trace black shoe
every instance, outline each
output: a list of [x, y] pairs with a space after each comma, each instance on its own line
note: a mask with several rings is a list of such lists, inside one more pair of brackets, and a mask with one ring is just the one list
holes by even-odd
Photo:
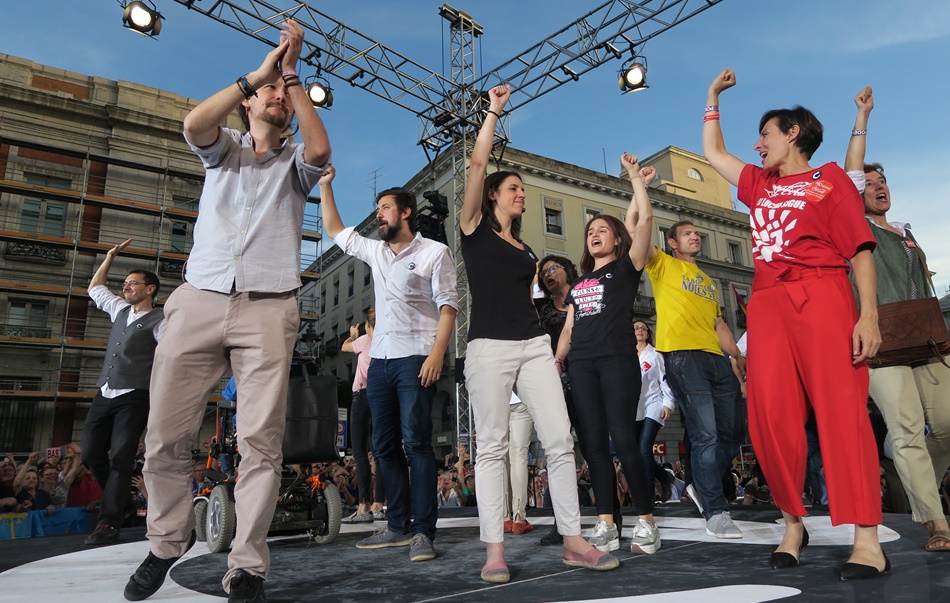
[[540, 543], [542, 546], [563, 545], [563, 536], [558, 531], [556, 522], [547, 534], [540, 539]]
[[244, 571], [239, 568], [232, 577], [230, 582], [229, 603], [266, 603], [266, 599], [263, 587], [264, 579]]
[[[770, 566], [775, 569], [785, 569], [799, 566], [799, 559], [789, 553], [783, 552], [773, 552], [770, 557]], [[802, 540], [799, 549], [799, 558], [803, 548], [809, 544], [809, 538], [807, 529], [804, 529]]]
[[[124, 590], [124, 597], [130, 601], [138, 601], [146, 599], [159, 590], [164, 581], [171, 566], [182, 557], [179, 556], [167, 559], [159, 558], [150, 552], [147, 557], [131, 577]], [[192, 548], [196, 541], [196, 534], [192, 532], [186, 552]]]
[[90, 535], [84, 540], [84, 545], [104, 545], [117, 543], [121, 537], [118, 529], [106, 523], [100, 523]]
[[890, 573], [891, 565], [885, 553], [885, 565], [884, 569], [879, 571], [876, 567], [862, 564], [846, 562], [836, 572], [841, 581], [854, 580], [860, 580], [873, 578]]

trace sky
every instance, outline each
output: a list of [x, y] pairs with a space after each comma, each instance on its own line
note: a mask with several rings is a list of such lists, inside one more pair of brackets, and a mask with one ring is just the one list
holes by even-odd
[[[621, 96], [616, 80], [621, 60], [610, 62], [517, 109], [511, 114], [510, 133], [513, 147], [594, 170], [618, 174], [620, 153], [628, 151], [644, 157], [671, 145], [701, 154], [702, 111], [709, 82], [726, 66], [736, 71], [739, 85], [721, 95], [722, 125], [728, 150], [746, 162], [759, 162], [753, 150], [759, 116], [766, 110], [799, 104], [810, 108], [825, 125], [825, 140], [812, 160], [813, 167], [831, 161], [842, 163], [856, 112], [852, 99], [866, 84], [874, 87], [876, 103], [869, 125], [867, 158], [884, 164], [894, 203], [888, 219], [909, 222], [929, 261], [939, 296], [950, 292], [950, 125], [950, 80], [938, 72], [950, 58], [950, 2], [931, 0], [726, 0], [656, 37], [639, 50], [648, 58], [650, 90]], [[161, 35], [153, 40], [122, 28], [120, 7], [116, 0], [0, 0], [0, 51], [71, 71], [151, 86], [201, 100], [258, 67], [270, 47], [170, 0], [154, 0], [165, 19]], [[321, 114], [329, 132], [338, 174], [334, 186], [345, 223], [356, 224], [374, 207], [372, 191], [403, 184], [428, 163], [419, 145], [419, 122], [411, 112], [333, 78], [334, 106]], [[324, 2], [310, 1], [310, 5], [438, 73], [446, 74], [448, 25], [438, 14], [439, 0]], [[475, 63], [488, 70], [519, 54], [602, 3], [572, 0], [449, 0], [452, 6], [471, 15], [484, 29]], [[291, 0], [269, 0], [273, 6], [291, 7]]]

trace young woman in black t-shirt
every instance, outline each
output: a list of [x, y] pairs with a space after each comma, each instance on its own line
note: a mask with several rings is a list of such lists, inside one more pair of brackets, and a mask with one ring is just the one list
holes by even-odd
[[614, 522], [615, 476], [609, 448], [612, 440], [640, 517], [633, 534], [632, 551], [652, 554], [660, 548], [660, 539], [653, 515], [654, 487], [647, 480], [639, 449], [639, 425], [636, 418], [640, 387], [640, 374], [632, 316], [632, 306], [637, 293], [647, 251], [651, 243], [652, 214], [645, 186], [656, 176], [653, 168], [640, 169], [636, 157], [624, 153], [620, 161], [630, 177], [634, 192], [627, 214], [627, 224], [610, 215], [600, 215], [590, 220], [586, 227], [587, 240], [581, 264], [582, 276], [572, 284], [567, 300], [571, 303], [556, 353], [557, 365], [563, 370], [565, 358], [569, 360], [568, 369], [578, 422], [575, 426], [583, 441], [598, 509], [599, 520], [589, 539], [590, 544], [604, 551], [618, 550], [620, 533]]
[[496, 172], [486, 177], [496, 124], [512, 92], [509, 86], [497, 86], [489, 92], [490, 105], [473, 150], [460, 219], [461, 246], [472, 297], [465, 376], [478, 439], [476, 474], [481, 540], [486, 543], [486, 561], [480, 576], [487, 582], [507, 582], [511, 577], [504, 559], [504, 464], [508, 446], [509, 402], [513, 388], [528, 408], [547, 454], [549, 483], [557, 523], [564, 537], [563, 562], [568, 565], [598, 570], [612, 569], [620, 564], [614, 556], [594, 549], [581, 536], [574, 456], [570, 426], [549, 338], [541, 328], [531, 297], [537, 259], [530, 248], [520, 240], [521, 217], [525, 201], [524, 184], [516, 172]]

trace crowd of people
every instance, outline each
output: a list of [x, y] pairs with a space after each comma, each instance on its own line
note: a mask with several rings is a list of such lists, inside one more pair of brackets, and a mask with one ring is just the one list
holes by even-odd
[[[891, 198], [882, 166], [864, 160], [873, 93], [866, 87], [855, 99], [858, 112], [843, 168], [809, 163], [823, 139], [823, 125], [803, 107], [770, 110], [760, 118], [754, 147], [762, 165], [747, 164], [727, 151], [720, 124], [720, 95], [738, 82], [727, 68], [708, 87], [702, 130], [704, 155], [749, 208], [756, 269], [745, 337], [738, 343], [721, 315], [721, 291], [701, 267], [702, 233], [689, 219], [670, 225], [664, 249], [653, 244], [653, 213], [647, 190], [657, 173], [626, 152], [619, 159], [633, 192], [623, 220], [597, 215], [586, 224], [579, 269], [563, 255], [539, 258], [521, 237], [526, 188], [518, 172], [489, 170], [495, 131], [513, 91], [505, 84], [486, 91], [487, 109], [472, 151], [457, 227], [472, 302], [463, 372], [475, 427], [474, 465], [465, 442], [440, 465], [433, 451], [431, 408], [458, 312], [456, 261], [448, 247], [416, 232], [416, 196], [401, 188], [384, 189], [376, 198], [377, 239], [345, 226], [335, 203], [329, 138], [295, 71], [305, 36], [299, 23], [286, 21], [277, 47], [251, 72], [195, 107], [184, 120], [184, 136], [207, 170], [185, 281], [160, 310], [151, 306], [160, 285], [149, 271], [129, 272], [120, 298], [103, 287], [112, 260], [130, 241], [112, 248], [90, 284], [90, 295], [115, 324], [80, 450], [70, 446], [61, 466], [3, 461], [4, 508], [55, 511], [84, 478], [102, 486], [100, 520], [88, 544], [117, 542], [125, 500], [133, 482], [148, 501], [149, 554], [127, 583], [125, 598], [143, 600], [159, 590], [171, 566], [196, 542], [190, 495], [201, 493], [206, 477], [191, 452], [207, 397], [229, 368], [235, 377], [241, 476], [234, 489], [237, 528], [222, 585], [232, 601], [262, 601], [271, 558], [265, 541], [279, 486], [288, 370], [300, 321], [294, 293], [300, 286], [298, 248], [306, 196], [319, 185], [324, 225], [334, 244], [372, 269], [376, 309], [352, 330], [342, 350], [359, 355], [350, 414], [353, 458], [300, 469], [327, 475], [337, 486], [350, 523], [386, 522], [355, 546], [364, 551], [407, 546], [410, 562], [433, 560], [439, 507], [475, 506], [485, 553], [480, 579], [497, 584], [512, 579], [505, 557], [505, 535], [532, 532], [525, 508], [552, 507], [555, 525], [540, 543], [561, 545], [563, 564], [598, 571], [617, 568], [624, 507], [638, 517], [629, 537], [630, 551], [651, 555], [662, 547], [655, 504], [686, 496], [703, 516], [707, 535], [725, 540], [744, 537], [731, 517], [732, 504], [775, 503], [784, 517], [784, 536], [768, 560], [776, 570], [797, 566], [808, 540], [805, 505], [827, 505], [833, 523], [854, 525], [853, 551], [836, 572], [842, 580], [874, 578], [891, 570], [876, 533], [882, 521], [881, 465], [868, 413], [869, 392], [885, 423], [894, 467], [913, 517], [929, 531], [928, 551], [950, 550], [946, 512], [950, 435], [950, 371], [937, 361], [869, 369], [881, 343], [877, 306], [934, 295], [924, 257], [907, 224], [887, 221]], [[657, 467], [652, 451], [659, 431], [676, 410], [685, 421], [685, 464]], [[631, 314], [644, 275], [650, 279], [657, 307], [655, 328]], [[748, 431], [755, 451], [754, 472], [733, 464]], [[135, 475], [134, 449], [147, 422], [143, 476]], [[580, 507], [596, 508], [595, 529], [582, 533]], [[245, 133], [219, 125], [237, 108]], [[544, 451], [535, 459], [528, 452], [532, 430]], [[294, 118], [301, 143], [282, 138]]]

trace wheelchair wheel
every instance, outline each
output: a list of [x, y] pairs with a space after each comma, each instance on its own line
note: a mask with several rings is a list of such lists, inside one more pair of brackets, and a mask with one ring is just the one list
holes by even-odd
[[219, 484], [213, 489], [208, 501], [206, 538], [209, 550], [214, 553], [227, 551], [234, 537], [236, 524], [236, 518], [233, 499], [228, 484]]
[[207, 538], [207, 522], [208, 502], [207, 500], [199, 499], [194, 502], [195, 524], [195, 529], [197, 541], [201, 542], [205, 542]]
[[311, 536], [316, 543], [323, 544], [327, 544], [333, 542], [339, 533], [341, 525], [342, 513], [342, 503], [340, 494], [336, 485], [332, 483], [326, 483], [324, 490], [324, 497], [327, 508], [327, 518], [326, 523], [321, 530], [315, 530], [311, 531]]

